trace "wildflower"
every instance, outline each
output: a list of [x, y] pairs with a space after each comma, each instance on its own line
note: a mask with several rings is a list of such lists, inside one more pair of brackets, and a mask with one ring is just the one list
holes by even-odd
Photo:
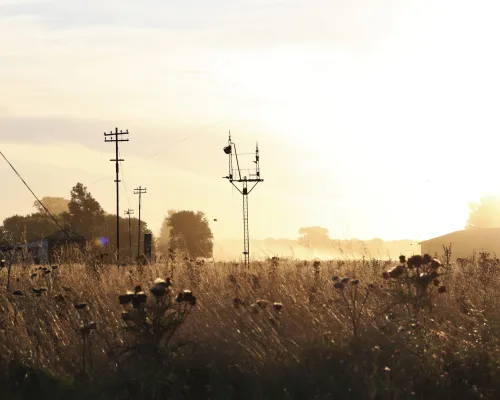
[[131, 302], [134, 295], [134, 293], [130, 291], [126, 291], [128, 292], [124, 295], [120, 295], [119, 297], [119, 301], [121, 305], [127, 304]]
[[78, 310], [82, 310], [86, 308], [87, 306], [87, 304], [85, 303], [76, 303], [75, 305], [74, 303], [74, 308]]
[[121, 317], [123, 321], [130, 321], [132, 319], [130, 315], [127, 311], [125, 311], [121, 313]]
[[405, 267], [401, 265], [399, 265], [388, 271], [390, 277], [393, 278], [397, 278], [403, 274]]
[[64, 296], [62, 294], [58, 294], [54, 296], [54, 300], [56, 300], [58, 302], [64, 302], [65, 300]]
[[51, 273], [51, 271], [47, 269], [46, 269], [43, 271], [45, 275], [47, 275]]
[[278, 311], [280, 311], [281, 310], [283, 306], [281, 302], [274, 302], [273, 305], [274, 309]]
[[132, 298], [132, 302], [133, 308], [138, 308], [147, 301], [147, 296], [145, 292], [141, 291], [139, 291], [134, 294]]
[[438, 288], [438, 292], [441, 293], [441, 294], [446, 292], [447, 291], [445, 286], [441, 286]]
[[[165, 281], [161, 279], [157, 279], [154, 285], [150, 288], [150, 292], [156, 297], [159, 298], [165, 295], [167, 288], [166, 283]], [[157, 281], [162, 281], [160, 282]]]
[[23, 292], [20, 290], [15, 290], [13, 293], [14, 295], [19, 296], [24, 296]]
[[418, 255], [413, 255], [415, 256], [410, 257], [407, 262], [408, 268], [412, 269], [416, 267], [416, 268], [421, 267], [423, 263], [423, 259], [422, 256]]
[[424, 254], [423, 259], [422, 257], [423, 264], [430, 264], [428, 263], [432, 262], [433, 258], [428, 254]]
[[390, 368], [386, 366], [384, 369], [385, 372], [391, 372], [391, 368]]
[[36, 273], [32, 273], [31, 275], [31, 279], [33, 279], [37, 277], [37, 274]]
[[256, 301], [256, 303], [259, 307], [263, 309], [267, 307], [268, 303], [268, 301], [266, 300], [260, 299]]
[[90, 322], [90, 323], [80, 326], [80, 330], [82, 334], [86, 334], [90, 333], [90, 331], [98, 329], [97, 328], [97, 324], [94, 322]]

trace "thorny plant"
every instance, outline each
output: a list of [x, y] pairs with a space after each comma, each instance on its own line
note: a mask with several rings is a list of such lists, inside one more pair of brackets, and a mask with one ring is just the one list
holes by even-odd
[[123, 329], [133, 337], [129, 346], [124, 350], [123, 354], [134, 353], [153, 358], [160, 359], [168, 354], [168, 347], [175, 333], [184, 322], [192, 309], [196, 304], [196, 298], [190, 290], [185, 290], [174, 296], [172, 288], [172, 282], [170, 278], [164, 279], [158, 278], [150, 288], [150, 297], [143, 291], [141, 286], [136, 286], [134, 291], [129, 291], [125, 294], [119, 296], [119, 302], [125, 308], [121, 316], [127, 327]]
[[79, 328], [80, 333], [82, 341], [82, 370], [85, 375], [88, 371], [88, 366], [87, 361], [89, 361], [92, 368], [92, 360], [91, 337], [91, 333], [97, 329], [97, 325], [96, 322], [90, 320], [88, 312], [88, 307], [87, 303], [75, 303], [74, 307], [79, 314], [82, 323]]
[[446, 288], [438, 278], [443, 275], [443, 267], [440, 261], [431, 257], [427, 253], [422, 256], [415, 255], [406, 260], [405, 256], [401, 255], [399, 259], [399, 264], [390, 270], [383, 273], [383, 278], [387, 281], [389, 288], [385, 291], [392, 296], [393, 300], [390, 304], [389, 308], [399, 305], [404, 305], [410, 317], [416, 320], [421, 310], [427, 308], [432, 311], [433, 303], [433, 296], [436, 292], [442, 294], [446, 292]]
[[373, 283], [361, 288], [359, 279], [351, 279], [348, 277], [341, 278], [338, 276], [333, 276], [332, 279], [334, 283], [334, 287], [339, 294], [340, 292], [341, 300], [347, 309], [354, 337], [357, 337], [359, 332], [359, 326], [364, 309], [370, 295], [375, 288]]

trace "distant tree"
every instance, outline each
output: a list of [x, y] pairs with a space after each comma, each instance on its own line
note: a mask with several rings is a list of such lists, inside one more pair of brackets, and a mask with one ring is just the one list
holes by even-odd
[[[119, 223], [120, 229], [120, 244], [121, 254], [124, 256], [131, 256], [135, 259], [137, 256], [138, 222], [138, 218], [131, 218], [131, 228], [132, 250], [130, 252], [130, 241], [128, 217], [124, 218], [120, 217]], [[116, 247], [116, 215], [110, 214], [106, 214], [104, 217], [104, 226], [99, 232], [98, 237], [108, 237], [108, 249], [114, 249], [109, 253], [112, 253]], [[141, 240], [143, 240], [144, 233], [150, 233], [150, 231], [147, 227], [147, 222], [141, 220]], [[141, 254], [143, 253], [143, 249], [141, 245]]]
[[105, 226], [105, 213], [100, 205], [82, 183], [78, 183], [71, 189], [71, 199], [68, 205], [70, 215], [66, 217], [70, 220], [72, 230], [90, 240], [101, 236]]
[[[41, 201], [51, 214], [56, 215], [62, 214], [69, 211], [69, 200], [65, 199], [61, 197], [54, 197], [46, 196], [41, 199]], [[38, 201], [35, 201], [33, 205], [39, 213], [45, 213], [45, 211]]]
[[38, 213], [34, 213], [26, 216], [15, 215], [7, 218], [3, 221], [3, 228], [6, 235], [15, 243], [19, 243], [35, 241], [51, 235], [59, 229], [53, 220], [42, 214]]
[[211, 257], [213, 253], [213, 235], [208, 223], [208, 221], [203, 212], [196, 212], [183, 210], [174, 212], [167, 218], [167, 224], [170, 228], [170, 238], [169, 240], [170, 248], [185, 251], [190, 257]]
[[491, 228], [500, 227], [500, 196], [483, 196], [478, 204], [474, 203], [469, 203], [469, 217], [466, 225], [466, 229], [485, 228]]
[[159, 236], [157, 240], [156, 246], [157, 250], [165, 255], [168, 254], [168, 250], [170, 247], [170, 234], [171, 228], [169, 225], [169, 218], [176, 212], [173, 210], [169, 210], [162, 223]]
[[328, 229], [317, 226], [311, 227], [303, 227], [299, 229], [299, 234], [302, 235], [298, 240], [301, 245], [308, 247], [326, 247], [332, 244], [331, 238], [330, 240], [329, 235]]

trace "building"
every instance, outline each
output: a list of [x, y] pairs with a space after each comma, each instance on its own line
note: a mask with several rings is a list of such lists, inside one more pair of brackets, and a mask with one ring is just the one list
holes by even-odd
[[482, 229], [477, 228], [453, 232], [448, 234], [424, 241], [419, 243], [421, 247], [421, 254], [437, 255], [442, 258], [444, 251], [443, 246], [449, 247], [451, 244], [451, 258], [454, 262], [458, 258], [466, 258], [472, 256], [473, 253], [487, 252], [500, 257], [500, 228], [486, 228]]
[[67, 231], [61, 230], [45, 238], [28, 243], [20, 248], [26, 249], [28, 255], [34, 264], [47, 264], [53, 262], [55, 253], [58, 248], [70, 244], [76, 244], [82, 247], [87, 243], [87, 239], [80, 235], [72, 231], [68, 230]]

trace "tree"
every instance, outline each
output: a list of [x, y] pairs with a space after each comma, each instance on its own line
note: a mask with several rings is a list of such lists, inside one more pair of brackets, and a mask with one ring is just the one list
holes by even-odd
[[167, 224], [170, 228], [170, 235], [169, 244], [172, 249], [181, 250], [185, 251], [190, 257], [211, 257], [213, 253], [213, 235], [206, 218], [203, 212], [196, 212], [184, 210], [173, 212], [167, 218]]
[[307, 227], [300, 228], [299, 232], [302, 236], [298, 240], [301, 245], [308, 247], [328, 247], [332, 244], [329, 234], [328, 229], [317, 226]]
[[466, 229], [491, 228], [500, 227], [500, 196], [483, 196], [478, 204], [474, 203], [469, 203], [469, 217], [466, 225]]
[[[68, 203], [69, 205], [69, 200], [65, 199], [61, 197], [54, 197], [46, 196], [41, 199], [41, 201], [48, 210], [52, 215], [57, 215], [62, 214], [69, 211]], [[38, 201], [35, 201], [33, 205], [37, 211], [37, 212], [42, 214], [46, 212], [45, 211]]]
[[101, 236], [105, 226], [105, 213], [100, 205], [87, 190], [87, 188], [81, 183], [77, 183], [75, 187], [72, 188], [71, 195], [71, 199], [68, 205], [70, 217], [70, 222], [72, 230], [90, 240]]
[[169, 210], [167, 215], [164, 219], [160, 230], [160, 234], [157, 240], [156, 246], [157, 250], [165, 255], [168, 254], [168, 250], [170, 247], [170, 241], [171, 233], [170, 235], [171, 228], [169, 225], [169, 218], [176, 212], [173, 210]]
[[23, 216], [16, 215], [6, 218], [3, 223], [3, 229], [6, 235], [15, 243], [29, 242], [42, 239], [44, 237], [50, 236], [59, 229], [53, 220], [47, 217], [45, 214], [35, 213], [34, 214]]

